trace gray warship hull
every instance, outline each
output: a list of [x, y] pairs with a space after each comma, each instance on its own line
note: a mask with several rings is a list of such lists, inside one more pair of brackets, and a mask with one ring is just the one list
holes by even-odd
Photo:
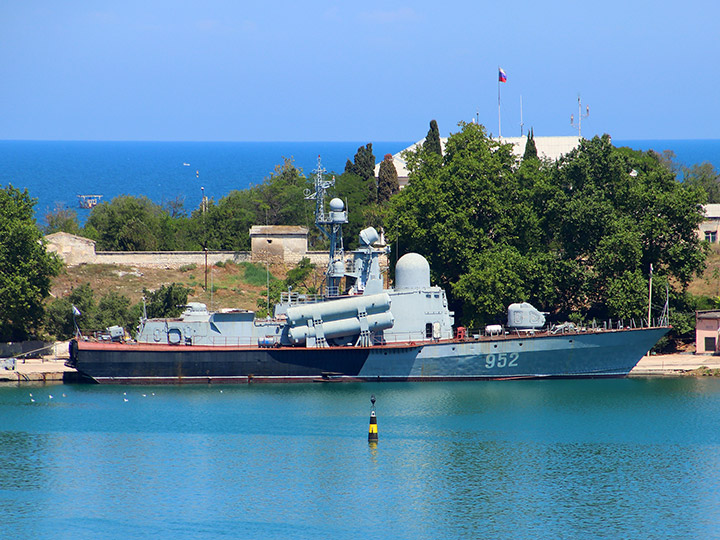
[[449, 340], [397, 343], [367, 347], [230, 347], [125, 343], [78, 342], [72, 353], [70, 362], [80, 374], [95, 382], [122, 384], [283, 382], [332, 381], [399, 381], [484, 380], [542, 378], [622, 377], [627, 375], [647, 351], [668, 331], [667, 327], [591, 331], [560, 334], [508, 335]]

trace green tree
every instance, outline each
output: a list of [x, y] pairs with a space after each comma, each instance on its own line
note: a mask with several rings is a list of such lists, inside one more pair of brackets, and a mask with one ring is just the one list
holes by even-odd
[[424, 149], [429, 152], [437, 154], [438, 156], [442, 156], [442, 149], [440, 136], [437, 122], [433, 119], [430, 123], [430, 127], [423, 144]]
[[351, 174], [357, 176], [365, 182], [366, 196], [369, 203], [376, 203], [378, 195], [377, 190], [378, 189], [374, 171], [375, 169], [375, 159], [372, 149], [372, 144], [369, 143], [364, 146], [359, 147], [353, 162], [347, 161], [345, 168], [345, 174]]
[[374, 177], [375, 159], [372, 148], [372, 143], [369, 143], [364, 146], [359, 147], [352, 163], [348, 160], [345, 171], [346, 172], [354, 174], [365, 180], [367, 180]]
[[678, 182], [674, 174], [657, 154], [613, 147], [608, 136], [581, 141], [579, 147], [561, 160], [553, 171], [553, 181], [559, 188], [548, 205], [550, 218], [547, 223], [552, 229], [556, 243], [562, 248], [563, 257], [583, 268], [591, 294], [585, 307], [600, 316], [626, 317], [631, 314], [636, 317], [642, 316], [642, 306], [650, 264], [654, 266], [656, 273], [668, 277], [679, 290], [685, 290], [691, 279], [704, 268], [705, 252], [696, 232], [702, 217], [701, 208], [705, 195], [701, 188]]
[[201, 248], [205, 246], [212, 250], [250, 250], [249, 230], [252, 225], [296, 225], [309, 226], [313, 221], [312, 207], [304, 200], [304, 190], [310, 187], [309, 181], [294, 165], [293, 160], [285, 158], [283, 164], [276, 166], [275, 171], [260, 184], [241, 191], [233, 191], [218, 201], [210, 201], [205, 212], [201, 207], [192, 212], [189, 222], [193, 242]]
[[163, 285], [154, 291], [150, 291], [144, 288], [143, 293], [146, 300], [146, 310], [148, 318], [178, 317], [182, 312], [187, 304], [187, 299], [191, 289], [175, 283], [168, 285]]
[[43, 231], [46, 236], [56, 232], [65, 232], [71, 234], [78, 235], [81, 233], [76, 210], [65, 208], [64, 205], [58, 204], [53, 211], [45, 214], [45, 219], [46, 225]]
[[428, 152], [421, 147], [406, 155], [411, 173], [411, 180], [408, 186], [391, 199], [386, 223], [389, 239], [400, 244], [402, 252], [415, 251], [427, 257], [435, 278], [441, 285], [448, 287], [463, 274], [468, 263], [477, 252], [492, 246], [498, 241], [512, 239], [516, 230], [521, 228], [521, 217], [507, 211], [507, 201], [518, 196], [512, 168], [515, 161], [509, 145], [502, 145], [487, 136], [483, 127], [477, 124], [461, 124], [461, 131], [448, 138], [441, 166], [428, 157]]
[[703, 189], [679, 181], [657, 154], [613, 147], [608, 136], [582, 141], [579, 147], [555, 164], [532, 159], [517, 163], [509, 147], [488, 138], [482, 125], [461, 124], [461, 131], [449, 137], [442, 160], [437, 162], [423, 147], [405, 154], [411, 175], [408, 187], [391, 199], [386, 220], [388, 236], [401, 253], [415, 250], [428, 258], [434, 281], [450, 290], [451, 306], [464, 324], [480, 324], [501, 320], [509, 302], [527, 300], [558, 318], [579, 312], [595, 317], [641, 318], [647, 312], [646, 295], [649, 264], [672, 284], [678, 294], [684, 291], [692, 278], [703, 269], [705, 252], [696, 232], [702, 217]]
[[383, 203], [389, 200], [392, 195], [396, 194], [399, 190], [398, 174], [393, 162], [393, 158], [391, 154], [386, 154], [380, 165], [378, 177], [378, 202]]
[[535, 143], [533, 129], [531, 128], [530, 132], [527, 138], [526, 144], [523, 157], [523, 160], [536, 159], [538, 158], [537, 148]]
[[26, 339], [36, 331], [44, 316], [43, 300], [50, 294], [51, 278], [59, 273], [62, 267], [60, 260], [53, 254], [47, 252], [43, 243], [42, 234], [33, 217], [33, 210], [36, 200], [31, 198], [26, 190], [21, 191], [10, 185], [0, 190], [0, 304], [2, 308], [0, 315], [0, 341], [12, 341]]
[[[45, 321], [45, 331], [59, 339], [69, 339], [76, 334], [75, 323], [82, 333], [88, 333], [100, 329], [97, 318], [97, 306], [95, 302], [94, 292], [90, 284], [86, 283], [74, 288], [68, 296], [55, 299], [48, 306]], [[79, 315], [73, 313], [73, 306], [79, 311]]]
[[683, 177], [683, 183], [687, 185], [701, 187], [707, 194], [707, 203], [720, 203], [720, 175], [715, 167], [710, 162], [704, 162], [701, 164], [695, 164], [690, 167], [682, 167]]
[[159, 206], [146, 197], [119, 196], [110, 202], [104, 202], [94, 207], [86, 224], [85, 233], [97, 241], [97, 250], [136, 251], [171, 250], [176, 249], [175, 240], [175, 223], [168, 213]]

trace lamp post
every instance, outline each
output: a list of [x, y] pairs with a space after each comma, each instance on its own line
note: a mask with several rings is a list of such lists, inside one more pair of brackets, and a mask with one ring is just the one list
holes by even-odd
[[266, 279], [267, 301], [266, 308], [268, 320], [270, 317], [269, 305], [270, 301], [269, 280], [269, 269], [270, 247], [271, 242], [272, 244], [272, 239], [266, 237], [266, 248], [265, 252], [266, 256]]
[[205, 216], [207, 207], [206, 200], [204, 193], [204, 187], [201, 187], [202, 198], [201, 205], [202, 216], [203, 230], [203, 246], [205, 266], [204, 273], [204, 289], [207, 293], [208, 262], [207, 235], [206, 220]]

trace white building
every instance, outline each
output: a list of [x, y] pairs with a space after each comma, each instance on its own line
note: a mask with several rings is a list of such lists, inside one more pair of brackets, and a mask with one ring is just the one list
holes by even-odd
[[703, 208], [705, 219], [700, 225], [698, 233], [701, 240], [706, 240], [713, 244], [717, 243], [720, 236], [720, 204], [706, 204]]
[[[534, 137], [537, 151], [539, 157], [555, 161], [579, 146], [581, 138], [576, 136], [559, 136], [555, 137]], [[407, 185], [409, 172], [407, 168], [407, 164], [401, 154], [406, 151], [413, 151], [426, 140], [424, 138], [405, 149], [393, 155], [393, 162], [397, 171], [399, 184], [401, 189]], [[527, 136], [520, 137], [501, 137], [501, 143], [513, 145], [513, 152], [519, 159], [523, 156], [527, 140]], [[447, 138], [440, 138], [442, 151], [444, 151]], [[375, 167], [375, 176], [378, 177], [380, 164], [378, 162]]]

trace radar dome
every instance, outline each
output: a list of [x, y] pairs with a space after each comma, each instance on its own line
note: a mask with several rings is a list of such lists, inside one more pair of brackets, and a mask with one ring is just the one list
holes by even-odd
[[409, 289], [426, 288], [430, 287], [430, 270], [428, 262], [422, 255], [415, 253], [408, 253], [401, 257], [396, 265], [395, 274], [395, 289]]
[[339, 212], [343, 211], [344, 207], [344, 205], [343, 201], [339, 198], [334, 198], [330, 201], [329, 206], [331, 211], [335, 212]]

